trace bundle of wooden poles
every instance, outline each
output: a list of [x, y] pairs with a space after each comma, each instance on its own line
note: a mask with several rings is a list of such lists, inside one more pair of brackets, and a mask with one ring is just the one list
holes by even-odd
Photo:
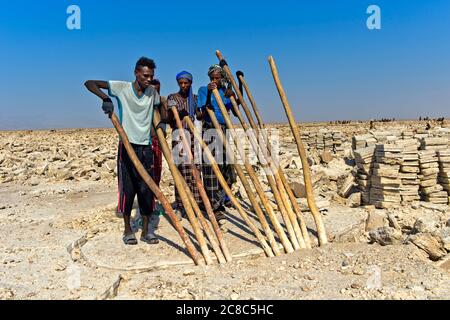
[[[276, 210], [272, 207], [252, 166], [239, 146], [243, 144], [238, 138], [233, 124], [217, 89], [212, 92], [222, 112], [232, 142], [226, 138], [213, 111], [205, 108], [217, 132], [219, 141], [224, 145], [227, 159], [236, 159], [232, 151], [237, 150], [240, 158], [244, 160], [243, 168], [240, 164], [233, 163], [234, 168], [246, 192], [247, 196], [258, 219], [259, 224], [252, 221], [240, 202], [234, 195], [207, 145], [189, 117], [180, 119], [176, 108], [171, 108], [183, 145], [183, 149], [187, 154], [194, 178], [207, 213], [208, 219], [203, 214], [186, 182], [182, 177], [176, 166], [163, 132], [159, 125], [161, 119], [159, 112], [155, 110], [153, 123], [163, 152], [181, 199], [201, 253], [201, 257], [174, 213], [170, 203], [141, 164], [129, 143], [128, 139], [115, 114], [112, 115], [111, 119], [136, 169], [160, 202], [175, 229], [179, 234], [189, 254], [197, 265], [213, 263], [207, 240], [219, 263], [226, 263], [232, 259], [202, 183], [201, 175], [194, 163], [190, 143], [184, 133], [182, 122], [184, 120], [195, 139], [200, 142], [203, 150], [220, 184], [245, 223], [252, 232], [268, 257], [279, 256], [284, 252], [289, 254], [295, 250], [311, 248], [311, 243], [304, 218], [287, 178], [271, 153], [272, 149], [267, 135], [261, 134], [266, 128], [242, 71], [237, 73], [238, 85], [227, 63], [220, 52], [216, 51], [217, 58], [229, 78], [248, 121], [246, 122], [234, 97], [230, 97], [233, 108], [251, 146], [256, 154], [265, 174], [276, 202], [282, 221], [278, 219]], [[298, 127], [280, 81], [274, 59], [270, 57], [269, 62], [277, 89], [279, 93], [295, 139], [302, 164], [307, 201], [317, 229], [319, 245], [326, 245], [327, 237], [321, 215], [315, 203], [309, 165]], [[244, 88], [250, 102], [257, 124], [244, 98]], [[278, 243], [272, 229], [274, 230], [280, 243]], [[229, 144], [234, 143], [236, 148]]]

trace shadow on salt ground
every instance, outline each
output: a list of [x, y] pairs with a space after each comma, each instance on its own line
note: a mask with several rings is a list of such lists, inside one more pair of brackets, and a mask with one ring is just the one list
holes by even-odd
[[227, 221], [241, 230], [248, 234], [253, 236], [253, 232], [247, 227], [244, 221], [236, 216], [231, 214], [227, 211], [226, 213]]
[[248, 243], [254, 244], [256, 246], [260, 247], [260, 245], [259, 243], [255, 241], [245, 237], [233, 231], [229, 230], [228, 233], [229, 234], [235, 236], [235, 237], [247, 242]]
[[188, 252], [185, 248], [181, 246], [169, 239], [159, 234], [157, 234], [157, 238], [162, 242], [163, 242], [182, 253], [188, 257], [191, 258]]
[[[189, 239], [192, 243], [196, 250], [200, 252], [200, 247], [197, 241], [194, 233], [190, 230], [183, 226], [183, 228], [187, 235]], [[176, 244], [176, 243], [165, 238], [166, 239], [168, 240], [167, 244], [171, 245], [174, 248], [178, 250], [183, 249], [180, 251], [184, 251], [189, 257], [189, 254], [186, 249]], [[167, 221], [170, 226], [176, 233], [178, 236], [178, 233], [174, 227], [169, 217], [165, 215], [164, 216], [165, 220]], [[190, 227], [190, 223], [187, 218], [183, 218], [183, 221], [180, 223], [183, 224], [182, 222], [186, 221]], [[161, 234], [157, 233], [158, 238], [161, 238]], [[209, 244], [208, 242], [208, 247], [210, 247]], [[170, 244], [172, 243], [173, 245]]]

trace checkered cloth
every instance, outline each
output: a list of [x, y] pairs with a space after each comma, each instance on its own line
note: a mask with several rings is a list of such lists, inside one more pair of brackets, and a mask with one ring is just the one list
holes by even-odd
[[[203, 203], [202, 202], [199, 190], [196, 184], [190, 164], [181, 164], [177, 166], [177, 167], [182, 176], [186, 182], [194, 197], [194, 198], [199, 206]], [[175, 196], [176, 208], [180, 210], [184, 207], [179, 194], [177, 188], [175, 188]], [[191, 148], [191, 153], [194, 154], [194, 139], [192, 139]], [[173, 141], [172, 148], [176, 148], [177, 144], [183, 141], [176, 142], [178, 141]], [[201, 168], [197, 165], [198, 172], [201, 172]]]
[[[204, 187], [213, 208], [213, 211], [222, 210], [226, 194], [214, 172], [212, 166], [206, 163], [202, 164], [203, 181]], [[232, 165], [226, 164], [226, 154], [224, 149], [222, 154], [223, 158], [222, 164], [218, 163], [219, 168], [222, 174], [230, 187], [235, 181], [234, 168], [233, 170]], [[204, 121], [202, 130], [204, 134], [207, 129], [215, 128], [209, 123]], [[205, 141], [207, 145], [213, 143], [215, 138], [214, 137], [209, 141]], [[226, 130], [226, 126], [222, 125], [222, 130], [225, 134]], [[215, 150], [211, 150], [214, 157], [215, 155]]]

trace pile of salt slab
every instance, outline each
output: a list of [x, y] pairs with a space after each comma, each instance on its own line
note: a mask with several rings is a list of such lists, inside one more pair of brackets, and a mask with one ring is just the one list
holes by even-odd
[[[401, 182], [400, 191], [402, 202], [411, 202], [420, 200], [419, 192], [420, 182], [418, 175], [420, 171], [419, 162], [418, 145], [418, 141], [415, 139], [406, 138], [406, 139], [397, 141], [397, 144], [402, 147], [403, 161], [400, 167], [400, 176]], [[411, 136], [407, 135], [409, 137]]]
[[328, 151], [337, 154], [341, 154], [344, 152], [343, 143], [343, 137], [341, 132], [337, 131], [331, 131], [327, 129], [321, 129], [318, 131], [314, 131], [306, 132], [302, 133], [302, 139], [307, 145], [309, 149], [314, 149], [319, 152]]
[[370, 202], [378, 208], [389, 208], [399, 204], [401, 200], [400, 188], [401, 184], [400, 173], [400, 167], [403, 162], [402, 147], [395, 143], [391, 144], [377, 144], [375, 148], [375, 163], [374, 161], [371, 180], [370, 195]]
[[362, 148], [354, 151], [354, 156], [357, 168], [356, 182], [359, 190], [361, 194], [361, 200], [363, 204], [370, 204], [370, 191], [372, 171], [373, 169], [374, 157], [375, 147], [368, 147], [366, 148]]
[[438, 162], [438, 158], [435, 150], [419, 150], [419, 156], [420, 172], [419, 176], [420, 180], [420, 193], [423, 201], [439, 204], [447, 204], [448, 200], [448, 195], [446, 191], [444, 191], [442, 186], [438, 182], [439, 166]]
[[447, 193], [449, 196], [450, 192], [450, 149], [446, 149], [448, 150], [441, 150], [437, 152], [438, 158], [439, 168], [438, 181], [439, 183]]

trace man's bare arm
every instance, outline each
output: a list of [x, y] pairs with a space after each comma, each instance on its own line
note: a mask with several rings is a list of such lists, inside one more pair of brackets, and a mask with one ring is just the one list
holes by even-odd
[[86, 88], [91, 92], [103, 100], [109, 99], [108, 95], [107, 95], [100, 89], [108, 89], [109, 87], [108, 83], [107, 81], [93, 80], [89, 80], [85, 82], [85, 84]]
[[100, 89], [109, 89], [109, 87], [108, 82], [104, 81], [94, 80], [89, 80], [85, 82], [85, 84], [86, 88], [91, 92], [103, 100], [102, 108], [105, 113], [106, 114], [110, 117], [111, 117], [114, 111], [114, 106], [111, 100], [108, 95], [107, 95]]

